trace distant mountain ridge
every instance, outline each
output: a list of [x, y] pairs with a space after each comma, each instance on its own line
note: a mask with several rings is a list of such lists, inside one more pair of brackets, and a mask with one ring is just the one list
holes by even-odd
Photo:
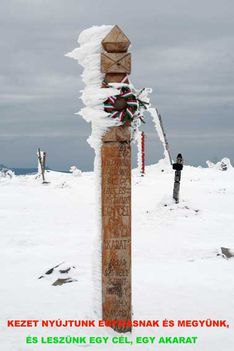
[[0, 164], [0, 172], [3, 169], [9, 169], [13, 171], [16, 175], [24, 175], [28, 174], [37, 173], [38, 168], [37, 170], [37, 168], [30, 167], [32, 168], [22, 168], [8, 167], [2, 164]]
[[5, 166], [6, 165], [0, 164], [0, 169], [5, 168], [9, 168]]
[[24, 175], [28, 174], [37, 173], [38, 169], [36, 168], [11, 168], [11, 169], [15, 174], [16, 175]]

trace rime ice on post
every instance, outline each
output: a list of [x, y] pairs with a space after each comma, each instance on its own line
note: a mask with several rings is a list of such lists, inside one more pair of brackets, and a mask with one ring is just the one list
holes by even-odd
[[140, 145], [141, 149], [141, 176], [144, 176], [145, 174], [145, 134], [142, 130], [141, 135], [141, 147]]
[[[112, 127], [104, 136], [101, 151], [102, 173], [102, 319], [107, 320], [130, 321], [132, 315], [131, 304], [131, 153], [130, 138], [131, 138], [129, 126], [125, 125], [117, 127]], [[130, 73], [131, 63], [131, 58], [130, 54], [126, 52], [130, 44], [128, 39], [118, 26], [115, 26], [102, 42], [103, 47], [105, 51], [101, 57], [101, 70], [105, 75], [105, 80], [107, 83], [114, 82], [119, 83], [124, 81], [128, 82], [126, 73]], [[124, 98], [117, 96], [113, 106], [115, 110], [120, 111], [126, 107]], [[114, 330], [121, 332], [126, 332], [131, 331], [131, 327], [118, 327]]]
[[145, 174], [145, 134], [143, 131], [139, 131], [138, 133], [137, 148], [138, 146], [137, 162], [139, 175], [143, 177]]

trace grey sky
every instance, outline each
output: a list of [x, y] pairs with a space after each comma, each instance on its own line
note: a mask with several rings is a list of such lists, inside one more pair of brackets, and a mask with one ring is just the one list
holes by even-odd
[[[131, 47], [133, 66], [131, 78], [136, 87], [152, 87], [154, 91], [152, 95], [152, 102], [161, 112], [174, 158], [181, 151], [188, 164], [203, 164], [208, 159], [217, 160], [224, 156], [230, 157], [234, 164], [234, 73], [234, 2], [230, 0], [170, 0], [121, 1], [105, 0], [1, 0], [0, 5], [1, 30], [0, 51], [0, 162], [11, 167], [30, 167], [36, 165], [35, 153], [38, 146], [47, 151], [49, 156], [49, 167], [59, 169], [68, 169], [70, 165], [75, 164], [82, 169], [93, 169], [93, 151], [86, 141], [90, 131], [90, 126], [78, 116], [74, 115], [82, 105], [78, 98], [83, 85], [80, 76], [82, 69], [76, 62], [63, 55], [76, 47], [78, 34], [84, 29], [92, 25], [117, 24], [125, 31], [132, 43]], [[147, 124], [144, 128], [147, 134], [147, 162], [151, 163], [162, 157], [162, 149], [148, 115]]]

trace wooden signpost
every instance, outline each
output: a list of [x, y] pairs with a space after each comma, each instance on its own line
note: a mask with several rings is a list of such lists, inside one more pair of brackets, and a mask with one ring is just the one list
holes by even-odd
[[[120, 321], [131, 321], [132, 316], [131, 267], [131, 149], [130, 140], [131, 138], [129, 126], [125, 125], [117, 127], [112, 127], [104, 136], [102, 140], [101, 156], [102, 174], [102, 316], [103, 320]], [[128, 84], [127, 75], [131, 70], [131, 54], [127, 52], [130, 42], [126, 36], [117, 25], [115, 26], [102, 42], [104, 51], [101, 56], [101, 72], [105, 74], [105, 82], [110, 83], [114, 82], [119, 83], [124, 79]], [[126, 108], [126, 101], [121, 97], [117, 97], [114, 104], [115, 111], [120, 111]], [[131, 331], [131, 326], [124, 325], [120, 325], [114, 328], [117, 332], [126, 332]]]
[[39, 176], [43, 177], [42, 178], [43, 184], [46, 184], [47, 183], [45, 179], [45, 172], [46, 156], [46, 152], [40, 150], [40, 148], [39, 147], [37, 151], [38, 163], [38, 172]]
[[179, 194], [180, 188], [181, 172], [183, 168], [183, 159], [181, 154], [178, 154], [177, 156], [176, 163], [173, 164], [173, 168], [175, 171], [174, 183], [173, 194], [173, 198], [177, 204], [178, 202], [179, 204]]

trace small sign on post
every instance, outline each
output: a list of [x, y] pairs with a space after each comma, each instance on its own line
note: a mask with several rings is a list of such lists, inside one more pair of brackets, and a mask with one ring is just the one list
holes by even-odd
[[177, 204], [178, 202], [179, 204], [179, 194], [180, 188], [181, 172], [183, 168], [183, 159], [181, 154], [178, 154], [177, 156], [176, 163], [173, 164], [173, 169], [175, 170], [174, 185], [173, 194], [173, 198]]

